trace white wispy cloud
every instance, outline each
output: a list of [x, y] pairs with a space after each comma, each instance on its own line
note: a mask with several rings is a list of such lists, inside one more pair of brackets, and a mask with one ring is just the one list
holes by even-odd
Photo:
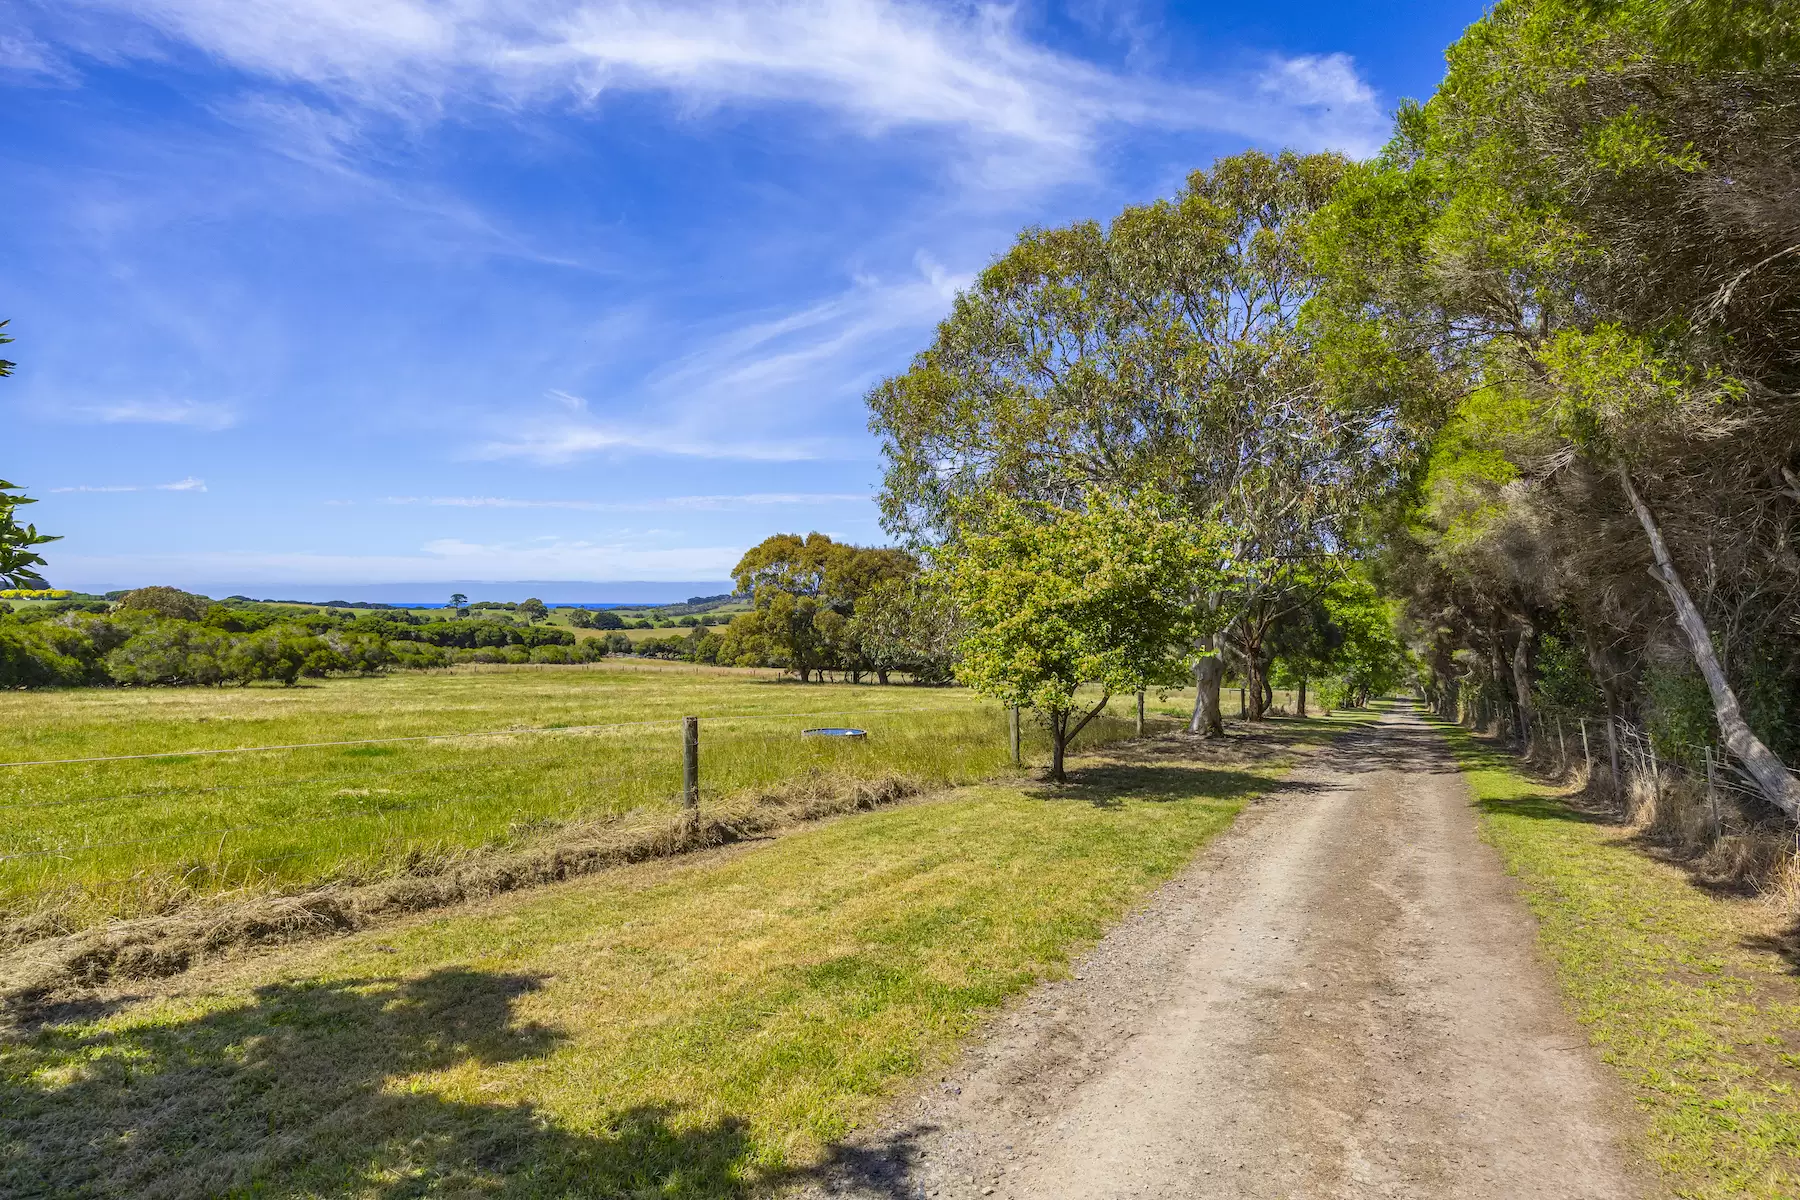
[[29, 35], [14, 29], [0, 32], [0, 71], [14, 77], [7, 82], [16, 83], [22, 81], [66, 85], [74, 83], [78, 76], [49, 45]]
[[504, 431], [473, 449], [472, 458], [523, 459], [557, 465], [595, 454], [652, 453], [697, 458], [773, 462], [801, 461], [858, 453], [861, 447], [811, 432], [832, 409], [856, 401], [859, 390], [906, 351], [904, 347], [939, 319], [971, 277], [951, 271], [920, 253], [913, 274], [896, 280], [859, 279], [840, 293], [792, 311], [761, 315], [725, 328], [686, 330], [681, 337], [695, 347], [648, 376], [636, 390], [648, 415], [638, 418], [594, 414], [585, 398], [555, 390], [540, 413], [506, 417]]
[[238, 419], [237, 413], [224, 405], [187, 400], [128, 400], [89, 405], [77, 405], [61, 410], [65, 416], [80, 421], [107, 424], [123, 424], [134, 423], [175, 425], [216, 432], [234, 426]]
[[204, 481], [196, 477], [190, 476], [183, 479], [165, 484], [143, 485], [80, 485], [49, 488], [51, 493], [114, 493], [152, 491], [201, 492], [207, 491]]
[[[1374, 148], [1384, 116], [1346, 58], [1289, 58], [1205, 81], [1177, 81], [1120, 73], [1034, 43], [1011, 8], [994, 5], [946, 8], [891, 0], [699, 0], [649, 5], [612, 0], [79, 0], [86, 7], [126, 15], [257, 76], [310, 89], [362, 108], [429, 120], [472, 98], [507, 107], [601, 103], [611, 92], [661, 92], [695, 113], [723, 105], [782, 104], [827, 109], [869, 136], [908, 126], [949, 130], [1020, 168], [1053, 174], [1081, 169], [1108, 124], [1209, 130], [1359, 151]], [[349, 134], [341, 125], [308, 130], [329, 140]]]
[[560, 509], [603, 512], [724, 511], [745, 507], [810, 506], [868, 502], [872, 497], [861, 493], [751, 493], [735, 495], [692, 495], [623, 502], [552, 499], [529, 499], [482, 496], [384, 497], [383, 503], [398, 505], [419, 504], [442, 507], [514, 509]]

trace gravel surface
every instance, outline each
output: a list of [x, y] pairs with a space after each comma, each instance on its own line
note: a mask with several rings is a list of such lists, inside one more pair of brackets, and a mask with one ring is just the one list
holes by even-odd
[[889, 1124], [849, 1145], [809, 1194], [863, 1197], [1443, 1197], [1607, 1200], [1660, 1194], [1629, 1149], [1634, 1123], [1617, 1087], [1562, 1006], [1535, 944], [1534, 927], [1491, 848], [1479, 841], [1466, 789], [1442, 740], [1415, 716], [1400, 711], [1316, 754], [1077, 965], [1073, 978], [1044, 986], [1001, 1018], [948, 1076], [894, 1109]]

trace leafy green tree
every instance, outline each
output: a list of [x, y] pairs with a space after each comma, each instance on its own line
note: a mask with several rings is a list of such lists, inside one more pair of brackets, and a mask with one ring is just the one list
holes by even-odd
[[850, 625], [858, 602], [866, 593], [885, 582], [908, 577], [917, 571], [916, 558], [898, 549], [860, 547], [838, 543], [816, 531], [805, 536], [777, 533], [744, 553], [732, 576], [740, 592], [752, 596], [755, 611], [733, 620], [724, 650], [726, 661], [754, 661], [795, 671], [803, 683], [828, 669], [845, 670], [857, 675], [875, 668], [863, 654]]
[[920, 683], [939, 683], [951, 680], [961, 623], [953, 600], [936, 577], [920, 575], [907, 579], [888, 579], [876, 585], [859, 599], [851, 623], [851, 632], [861, 656], [885, 686], [892, 672], [904, 672]]
[[15, 517], [17, 508], [37, 502], [19, 493], [18, 486], [0, 479], [0, 583], [10, 588], [43, 588], [48, 585], [36, 569], [45, 565], [45, 560], [31, 548], [59, 540], [58, 536], [40, 534], [34, 524], [20, 524]]
[[534, 623], [547, 620], [550, 614], [548, 608], [541, 599], [529, 598], [518, 605], [517, 611], [525, 616], [529, 622]]
[[[1158, 681], [1197, 632], [1192, 590], [1211, 581], [1218, 548], [1194, 526], [1166, 519], [1166, 514], [1096, 494], [1082, 512], [1001, 499], [989, 503], [979, 532], [966, 532], [939, 550], [939, 565], [965, 622], [956, 679], [1004, 704], [1038, 711], [1048, 727], [1052, 743], [1051, 780], [1063, 782], [1065, 749], [1103, 710], [1113, 694], [1134, 692]], [[1099, 685], [1102, 698], [1084, 712], [1077, 710], [1076, 693], [1085, 685]]]
[[1274, 681], [1296, 689], [1296, 716], [1308, 716], [1308, 689], [1312, 682], [1323, 678], [1331, 671], [1344, 640], [1344, 632], [1332, 619], [1332, 615], [1321, 595], [1307, 603], [1291, 609], [1275, 626], [1268, 639], [1271, 667], [1270, 675]]
[[[1095, 222], [1028, 231], [965, 292], [907, 372], [884, 381], [868, 394], [872, 429], [882, 437], [888, 464], [881, 497], [886, 527], [923, 544], [955, 537], [959, 519], [982, 520], [990, 493], [1079, 510], [1089, 494], [1154, 489], [1175, 499], [1185, 519], [1219, 527], [1232, 535], [1221, 552], [1239, 567], [1217, 587], [1190, 598], [1211, 630], [1225, 629], [1251, 672], [1261, 671], [1268, 631], [1290, 605], [1303, 602], [1295, 576], [1347, 539], [1346, 523], [1366, 494], [1392, 472], [1383, 425], [1321, 403], [1311, 342], [1298, 318], [1317, 281], [1300, 239], [1306, 221], [1328, 198], [1347, 165], [1339, 156], [1249, 153], [1217, 161], [1171, 200], [1127, 209], [1105, 227]], [[1209, 634], [1190, 650], [1197, 692], [1193, 729], [1222, 736], [1220, 647]]]
[[[16, 518], [16, 508], [37, 502], [19, 493], [16, 485], [0, 479], [0, 585], [10, 588], [45, 588], [47, 584], [36, 568], [46, 565], [45, 560], [31, 549], [61, 538], [39, 533], [34, 524], [19, 525]], [[0, 358], [0, 377], [10, 376], [16, 363]], [[14, 340], [3, 332], [9, 321], [0, 319], [0, 346]]]

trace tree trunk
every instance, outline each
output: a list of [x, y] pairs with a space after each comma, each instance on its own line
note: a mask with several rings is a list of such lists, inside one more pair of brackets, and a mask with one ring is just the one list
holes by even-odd
[[1136, 694], [1135, 737], [1143, 738], [1145, 723], [1145, 694], [1144, 690], [1138, 690]]
[[1530, 750], [1535, 730], [1535, 713], [1532, 705], [1529, 675], [1529, 658], [1531, 642], [1535, 635], [1535, 631], [1529, 622], [1522, 622], [1512, 657], [1513, 684], [1517, 699], [1517, 709], [1519, 716], [1519, 737], [1526, 749]]
[[1064, 762], [1067, 739], [1067, 725], [1069, 713], [1065, 712], [1050, 712], [1048, 722], [1051, 739], [1051, 762], [1049, 776], [1052, 782], [1061, 783], [1066, 781]]
[[1217, 653], [1208, 653], [1196, 661], [1194, 668], [1196, 684], [1196, 701], [1189, 731], [1213, 738], [1224, 737], [1220, 696], [1223, 668], [1222, 660]]
[[1246, 680], [1247, 694], [1249, 702], [1248, 719], [1252, 721], [1260, 721], [1265, 716], [1264, 685], [1264, 665], [1261, 660], [1259, 648], [1251, 648], [1245, 655]]
[[1764, 797], [1793, 820], [1800, 820], [1800, 778], [1796, 778], [1773, 752], [1750, 730], [1742, 715], [1739, 703], [1725, 676], [1703, 618], [1686, 589], [1670, 557], [1657, 522], [1633, 485], [1627, 466], [1622, 459], [1616, 464], [1623, 489], [1651, 544], [1655, 564], [1651, 573], [1663, 586], [1675, 610], [1678, 621], [1711, 694], [1715, 715], [1725, 744], [1742, 763]]
[[1307, 717], [1307, 690], [1308, 680], [1306, 676], [1302, 675], [1299, 680], [1297, 692], [1297, 716], [1303, 718]]
[[876, 672], [879, 685], [886, 686], [889, 684], [889, 672], [885, 669], [877, 669]]
[[1506, 715], [1512, 708], [1503, 638], [1498, 627], [1489, 626], [1489, 668], [1495, 694], [1492, 715], [1494, 732], [1505, 738], [1510, 722]]

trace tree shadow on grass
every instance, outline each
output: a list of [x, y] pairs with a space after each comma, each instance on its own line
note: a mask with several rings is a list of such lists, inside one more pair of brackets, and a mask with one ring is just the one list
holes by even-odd
[[1089, 765], [1071, 773], [1070, 781], [1062, 785], [1044, 784], [1026, 789], [1026, 796], [1039, 800], [1084, 803], [1100, 808], [1118, 808], [1128, 799], [1164, 802], [1196, 799], [1230, 801], [1276, 790], [1277, 785], [1265, 776], [1249, 772], [1183, 764], [1130, 762]]
[[457, 1101], [407, 1084], [408, 1076], [470, 1064], [491, 1066], [545, 1057], [562, 1039], [551, 1028], [513, 1022], [514, 1001], [540, 986], [537, 978], [454, 968], [411, 979], [283, 983], [260, 988], [248, 1003], [166, 1022], [144, 1012], [125, 1025], [53, 1024], [0, 1044], [0, 1193], [10, 1197], [284, 1195], [406, 1197], [419, 1195], [690, 1197], [731, 1195], [740, 1190], [748, 1148], [747, 1131], [735, 1118], [695, 1124], [664, 1105], [627, 1108], [608, 1113], [593, 1133], [565, 1131], [528, 1104]]
[[1600, 826], [1618, 825], [1617, 819], [1597, 810], [1573, 805], [1563, 798], [1522, 791], [1513, 795], [1477, 800], [1476, 807], [1483, 813], [1527, 818], [1534, 820], [1552, 820]]

